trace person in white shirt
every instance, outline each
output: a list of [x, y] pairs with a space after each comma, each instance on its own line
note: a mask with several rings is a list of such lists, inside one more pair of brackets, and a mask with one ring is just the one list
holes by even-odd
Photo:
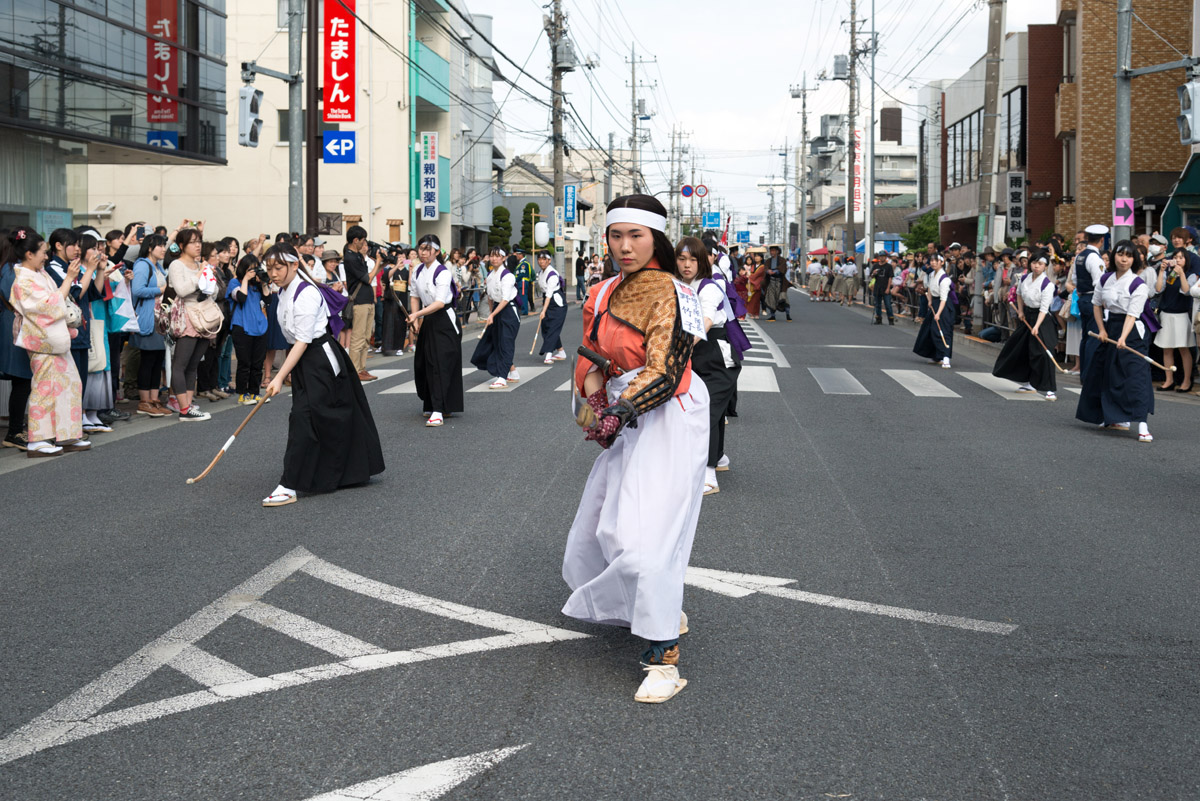
[[810, 303], [818, 300], [819, 288], [822, 272], [822, 262], [810, 261], [807, 266], [806, 270], [809, 294], [808, 298]]
[[1098, 344], [1082, 377], [1082, 389], [1075, 418], [1112, 430], [1129, 431], [1132, 422], [1139, 423], [1138, 440], [1147, 443], [1154, 441], [1148, 429], [1147, 417], [1155, 412], [1150, 365], [1141, 356], [1148, 355], [1149, 335], [1143, 316], [1150, 289], [1137, 274], [1140, 263], [1140, 253], [1130, 240], [1121, 240], [1113, 250], [1114, 271], [1103, 274], [1095, 286], [1091, 305], [1094, 322], [1098, 330]]
[[507, 254], [501, 247], [493, 247], [487, 259], [491, 268], [485, 282], [486, 292], [492, 309], [485, 321], [485, 326], [470, 362], [478, 369], [488, 372], [494, 379], [489, 389], [504, 389], [510, 380], [519, 380], [515, 366], [515, 347], [520, 328], [520, 316], [516, 305], [517, 291], [516, 277], [504, 264]]
[[464, 408], [464, 394], [462, 376], [461, 330], [456, 314], [457, 289], [450, 269], [443, 263], [439, 237], [428, 233], [419, 240], [417, 251], [420, 262], [410, 280], [410, 325], [417, 333], [417, 349], [414, 360], [414, 375], [418, 397], [422, 400], [427, 427], [441, 427], [444, 423], [444, 416], [462, 412]]
[[952, 279], [946, 274], [944, 256], [936, 252], [929, 256], [929, 265], [933, 271], [927, 278], [929, 313], [924, 319], [918, 332], [913, 352], [946, 369], [951, 367], [950, 359], [952, 354], [953, 332], [956, 302]]
[[336, 291], [317, 282], [301, 264], [299, 255], [291, 245], [279, 244], [264, 253], [264, 264], [272, 283], [280, 287], [278, 314], [279, 325], [290, 347], [283, 364], [266, 389], [267, 398], [280, 394], [285, 380], [291, 377], [291, 405], [283, 472], [278, 487], [261, 503], [268, 508], [296, 503], [298, 492], [329, 492], [341, 488], [365, 483], [385, 469], [378, 433], [360, 381], [349, 356], [334, 336], [334, 328], [340, 328], [341, 318], [332, 316], [324, 292], [336, 298]]
[[1022, 393], [1043, 392], [1047, 401], [1056, 401], [1056, 369], [1052, 355], [1058, 341], [1058, 334], [1051, 310], [1055, 294], [1055, 283], [1047, 274], [1050, 258], [1049, 253], [1044, 251], [1035, 255], [1030, 263], [1030, 270], [1019, 282], [1017, 296], [1018, 315], [1026, 322], [1019, 322], [998, 356], [992, 375], [1020, 383], [1017, 392]]
[[537, 255], [537, 282], [543, 298], [543, 305], [539, 316], [541, 328], [542, 347], [539, 353], [544, 355], [544, 364], [552, 364], [556, 361], [565, 361], [567, 357], [561, 341], [561, 333], [566, 320], [567, 312], [564, 278], [551, 266], [551, 257], [548, 251], [540, 251]]

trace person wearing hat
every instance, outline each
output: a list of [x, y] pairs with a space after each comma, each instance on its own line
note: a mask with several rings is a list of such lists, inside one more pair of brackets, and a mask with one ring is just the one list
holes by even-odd
[[786, 278], [786, 261], [782, 256], [781, 248], [775, 244], [769, 247], [770, 254], [765, 263], [766, 273], [764, 288], [763, 304], [770, 313], [767, 320], [772, 322], [776, 321], [776, 312], [780, 310], [785, 312], [787, 321], [792, 321], [790, 313], [790, 305], [787, 299], [787, 289], [790, 285]]
[[1086, 377], [1089, 360], [1098, 346], [1097, 341], [1088, 334], [1099, 332], [1092, 310], [1093, 295], [1105, 268], [1100, 250], [1109, 231], [1106, 225], [1096, 224], [1084, 228], [1084, 248], [1076, 254], [1071, 273], [1071, 281], [1078, 295], [1077, 303], [1083, 331], [1079, 361], [1081, 380]]

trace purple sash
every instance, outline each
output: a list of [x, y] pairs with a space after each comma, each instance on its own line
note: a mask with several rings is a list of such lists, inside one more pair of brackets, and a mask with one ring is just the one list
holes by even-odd
[[[1145, 325], [1148, 334], [1154, 334], [1161, 330], [1161, 324], [1147, 303], [1138, 319]], [[1140, 286], [1145, 283], [1140, 277], [1136, 277], [1131, 283], [1129, 289], [1130, 295]]]
[[[731, 318], [724, 323], [727, 338], [735, 352], [737, 362], [742, 361], [744, 353], [750, 350], [752, 346], [736, 318]], [[728, 314], [728, 309], [734, 306], [734, 300], [741, 305], [741, 299], [734, 293], [731, 300], [729, 292], [730, 283], [726, 282], [725, 291], [726, 299], [723, 299], [718, 308], [726, 309]], [[710, 279], [703, 279], [698, 288], [698, 292], [704, 288], [707, 283], [722, 288], [717, 281]], [[744, 315], [744, 304], [742, 305]]]
[[338, 337], [345, 326], [341, 313], [349, 301], [348, 297], [344, 296], [339, 292], [324, 284], [311, 284], [306, 281], [302, 281], [301, 285], [296, 291], [294, 298], [298, 297], [303, 290], [309, 286], [316, 286], [329, 310], [328, 324], [333, 337]]
[[[452, 298], [451, 307], [456, 309], [457, 307], [460, 295], [459, 288], [451, 275], [451, 282], [450, 282]], [[439, 274], [447, 269], [445, 265], [439, 263], [438, 267], [434, 270], [433, 281], [435, 284]]]

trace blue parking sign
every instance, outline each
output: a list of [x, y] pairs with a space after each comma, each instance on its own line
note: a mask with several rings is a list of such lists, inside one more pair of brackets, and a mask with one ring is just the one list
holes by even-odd
[[354, 131], [323, 131], [323, 158], [326, 164], [356, 164], [356, 135]]
[[736, 232], [736, 242], [740, 244], [744, 243], [749, 245], [750, 239], [750, 230], [742, 230]]

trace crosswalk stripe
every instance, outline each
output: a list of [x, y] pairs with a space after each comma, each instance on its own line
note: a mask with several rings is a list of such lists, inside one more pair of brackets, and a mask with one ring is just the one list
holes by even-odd
[[[399, 385], [380, 391], [379, 394], [416, 394], [416, 381], [409, 381]], [[474, 367], [463, 367], [462, 374], [464, 378], [477, 371]]]
[[882, 371], [893, 379], [915, 396], [920, 397], [939, 397], [960, 398], [960, 395], [919, 370], [890, 370], [886, 369]]
[[753, 366], [743, 364], [738, 379], [737, 386], [739, 392], [779, 392], [779, 387], [773, 367], [767, 366]]
[[825, 394], [830, 395], [871, 395], [868, 390], [844, 368], [808, 368], [810, 373], [818, 383]]
[[779, 348], [769, 336], [765, 332], [759, 324], [752, 320], [746, 319], [743, 328], [748, 337], [752, 334], [758, 339], [763, 340], [763, 348], [769, 352], [776, 365], [782, 368], [790, 368], [790, 364]]
[[562, 392], [571, 390], [573, 384], [573, 380], [569, 380], [564, 382], [555, 389], [556, 392]]
[[749, 356], [743, 356], [743, 361], [754, 361], [765, 362], [773, 364], [776, 363], [774, 359], [769, 357]]
[[239, 667], [195, 646], [188, 646], [167, 664], [197, 682], [211, 688], [217, 686], [233, 682], [251, 680], [257, 677]]
[[381, 380], [388, 379], [407, 372], [407, 368], [399, 369], [389, 369], [368, 369], [367, 371]]
[[996, 377], [987, 372], [960, 372], [959, 375], [993, 392], [1007, 400], [1044, 402], [1045, 400], [1042, 394], [1037, 392], [1027, 393], [1016, 393], [1018, 384], [1008, 380]]
[[520, 387], [527, 384], [534, 379], [543, 373], [553, 369], [548, 366], [539, 366], [535, 367], [521, 367], [519, 370], [521, 377], [520, 382], [509, 382], [505, 388], [501, 389], [491, 390], [490, 385], [494, 379], [489, 376], [488, 380], [468, 390], [468, 392], [491, 392], [500, 393], [511, 392]]
[[261, 602], [257, 602], [240, 611], [241, 616], [338, 657], [347, 658], [351, 657], [385, 653], [384, 649], [296, 614]]

